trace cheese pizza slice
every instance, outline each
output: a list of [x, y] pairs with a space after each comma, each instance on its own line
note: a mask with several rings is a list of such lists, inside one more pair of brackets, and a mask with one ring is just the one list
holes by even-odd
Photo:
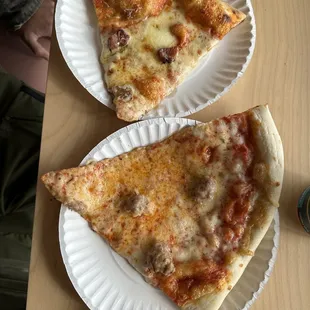
[[102, 46], [101, 62], [104, 68], [104, 76], [107, 87], [113, 98], [118, 118], [128, 121], [134, 121], [139, 119], [147, 112], [157, 106], [164, 97], [168, 95], [178, 86], [197, 64], [200, 59], [204, 56], [234, 27], [244, 20], [245, 16], [242, 12], [233, 8], [226, 3], [218, 0], [93, 0], [98, 19]]
[[218, 119], [208, 123], [184, 128], [163, 141], [125, 153], [116, 157], [80, 167], [47, 173], [41, 179], [53, 196], [87, 220], [93, 230], [102, 236], [116, 252], [122, 256], [154, 286], [159, 288], [182, 309], [218, 309], [226, 296], [239, 279], [271, 223], [278, 204], [283, 179], [283, 153], [281, 141], [267, 106], [260, 106], [246, 112]]

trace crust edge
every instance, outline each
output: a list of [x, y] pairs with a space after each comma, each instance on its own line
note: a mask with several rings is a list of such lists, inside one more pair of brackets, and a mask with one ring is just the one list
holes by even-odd
[[[269, 186], [268, 191], [270, 202], [265, 224], [262, 228], [254, 230], [252, 237], [250, 248], [254, 253], [258, 246], [268, 230], [273, 219], [275, 211], [278, 206], [278, 201], [280, 197], [284, 171], [284, 159], [282, 143], [277, 129], [267, 105], [264, 106], [258, 106], [248, 111], [252, 120], [260, 123], [259, 129], [255, 132], [254, 136], [261, 156], [269, 166], [269, 175], [272, 180], [281, 184], [278, 186]], [[189, 310], [216, 310], [219, 308], [230, 291], [227, 286], [221, 292], [216, 295], [211, 296], [209, 295], [202, 296], [197, 302], [189, 303], [180, 309]], [[253, 256], [239, 256], [230, 268], [233, 273], [233, 275], [229, 285], [233, 288], [241, 277], [252, 257]], [[242, 263], [243, 267], [239, 267]]]

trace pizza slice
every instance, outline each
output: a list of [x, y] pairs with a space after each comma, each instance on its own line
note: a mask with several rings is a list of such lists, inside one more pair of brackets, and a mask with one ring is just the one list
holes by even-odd
[[158, 105], [163, 98], [168, 95], [178, 86], [197, 64], [200, 59], [204, 56], [234, 27], [244, 20], [245, 16], [242, 12], [237, 10], [221, 0], [101, 0], [93, 0], [98, 20], [102, 45], [101, 62], [104, 68], [104, 77], [108, 90], [112, 95], [118, 118], [128, 121], [136, 121], [146, 113]]
[[182, 309], [218, 309], [226, 296], [239, 279], [271, 223], [278, 204], [283, 179], [283, 152], [280, 138], [267, 106], [260, 106], [240, 114], [233, 115], [204, 124], [184, 128], [161, 142], [139, 148], [111, 159], [107, 159], [84, 166], [45, 174], [41, 179], [53, 196], [87, 220], [93, 230], [102, 236], [116, 252], [122, 256], [154, 286], [159, 288]]

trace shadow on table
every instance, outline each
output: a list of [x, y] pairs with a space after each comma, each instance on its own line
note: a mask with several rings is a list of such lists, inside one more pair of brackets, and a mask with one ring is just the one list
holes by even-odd
[[[88, 127], [92, 126], [92, 131], [91, 135], [79, 137], [79, 142], [76, 148], [72, 149], [68, 160], [64, 157], [63, 165], [56, 169], [68, 167], [74, 162], [77, 166], [85, 155], [96, 145], [110, 134], [127, 125], [127, 123], [118, 119], [115, 112], [101, 103], [88, 92], [78, 81], [68, 67], [62, 55], [56, 40], [54, 38], [52, 49], [52, 57], [49, 70], [50, 70], [49, 74], [54, 76], [53, 80], [57, 83], [53, 89], [61, 89], [73, 102], [73, 109], [77, 111], [79, 117], [83, 118], [83, 114], [87, 115], [92, 120], [87, 125]], [[49, 84], [47, 90], [49, 93]], [[75, 121], [80, 122], [80, 119]]]
[[[285, 170], [284, 180], [280, 202], [280, 209], [279, 207], [280, 217], [281, 229], [285, 229], [289, 232], [300, 235], [305, 236], [306, 233], [303, 228], [299, 221], [298, 217], [297, 208], [298, 200], [300, 196], [306, 187], [309, 186], [308, 180], [303, 176], [298, 175], [292, 171]], [[287, 184], [292, 184], [295, 186], [290, 186]]]
[[[37, 203], [43, 206], [42, 211], [45, 214], [42, 216], [43, 220], [40, 224], [44, 227], [38, 228], [39, 230], [45, 232], [44, 234], [39, 237], [41, 239], [40, 242], [42, 254], [41, 258], [43, 264], [45, 259], [46, 265], [48, 269], [47, 272], [60, 288], [66, 292], [70, 297], [78, 303], [80, 303], [84, 306], [81, 300], [76, 293], [66, 272], [64, 263], [61, 256], [60, 249], [58, 234], [58, 229], [59, 209], [60, 203], [57, 201], [51, 198], [50, 194], [45, 190], [39, 190], [38, 193]], [[39, 183], [39, 187], [44, 185], [40, 184]]]

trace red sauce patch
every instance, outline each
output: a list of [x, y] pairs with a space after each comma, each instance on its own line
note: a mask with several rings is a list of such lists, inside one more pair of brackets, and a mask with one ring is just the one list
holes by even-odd
[[235, 235], [233, 229], [232, 229], [229, 227], [224, 227], [222, 231], [223, 231], [223, 237], [224, 241], [228, 243], [232, 241], [234, 239]]
[[225, 265], [209, 260], [199, 260], [191, 262], [176, 264], [176, 272], [167, 278], [161, 277], [159, 280], [159, 287], [175, 302], [180, 306], [190, 300], [196, 299], [199, 293], [203, 294], [207, 287], [212, 285], [213, 289], [220, 286], [220, 282], [228, 276], [228, 270], [223, 266]]
[[248, 215], [249, 211], [250, 205], [249, 201], [238, 201], [237, 205], [236, 203], [235, 213], [233, 219], [233, 224], [244, 224]]
[[236, 202], [236, 200], [230, 200], [229, 202], [225, 204], [224, 208], [222, 210], [222, 219], [227, 223], [231, 223], [234, 214], [234, 210]]
[[249, 131], [247, 130], [249, 129], [248, 124], [248, 120], [247, 115], [243, 114], [237, 114], [226, 117], [223, 117], [223, 120], [227, 123], [225, 124], [229, 124], [232, 122], [236, 123], [238, 126], [239, 132], [243, 134], [248, 134]]
[[235, 155], [241, 157], [241, 158], [245, 164], [248, 164], [251, 158], [251, 153], [249, 149], [245, 144], [240, 144], [242, 145], [233, 145], [233, 149], [235, 153]]
[[239, 199], [231, 200], [227, 203], [225, 205], [222, 210], [222, 219], [223, 219], [225, 223], [233, 225], [239, 224], [243, 225], [245, 222], [249, 212], [250, 204], [248, 199], [241, 198]]

